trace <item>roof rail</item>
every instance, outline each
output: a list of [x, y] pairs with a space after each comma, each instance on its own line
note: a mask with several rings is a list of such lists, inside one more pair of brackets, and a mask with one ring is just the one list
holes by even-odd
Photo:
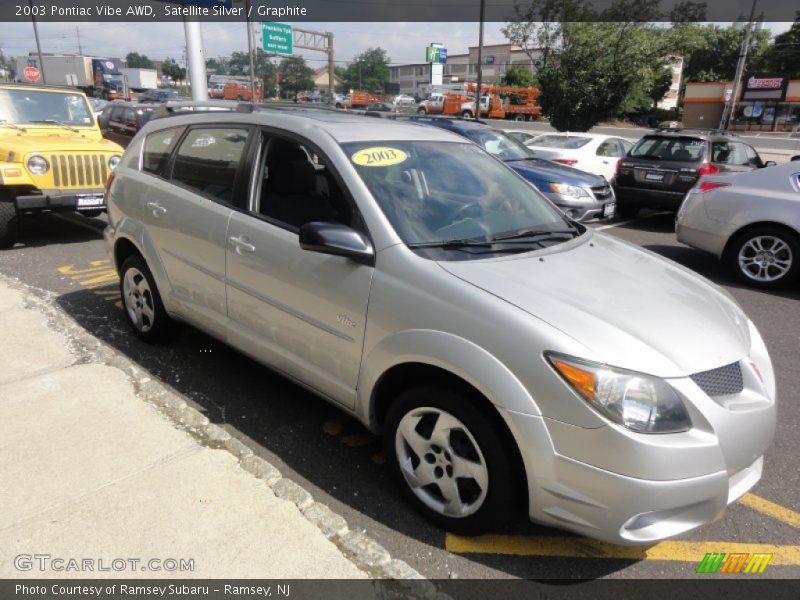
[[653, 133], [673, 133], [692, 132], [705, 135], [714, 135], [734, 137], [739, 137], [737, 133], [731, 131], [709, 128], [695, 128], [673, 127], [661, 127], [655, 129]]
[[226, 110], [234, 112], [252, 113], [255, 106], [251, 103], [233, 101], [217, 100], [205, 100], [203, 101], [168, 101], [157, 106], [153, 112], [153, 118], [160, 118], [194, 112], [217, 111]]

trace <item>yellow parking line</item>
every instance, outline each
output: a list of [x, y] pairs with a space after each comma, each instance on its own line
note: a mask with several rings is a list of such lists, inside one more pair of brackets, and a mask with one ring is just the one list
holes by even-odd
[[710, 541], [695, 542], [683, 541], [664, 541], [651, 546], [639, 547], [619, 546], [585, 538], [521, 536], [492, 534], [474, 537], [466, 537], [448, 533], [445, 542], [445, 549], [450, 552], [460, 554], [470, 553], [512, 555], [637, 560], [654, 560], [692, 562], [699, 563], [708, 552], [742, 553], [773, 553], [770, 565], [800, 565], [800, 546]]
[[762, 513], [796, 528], [800, 528], [800, 513], [796, 512], [792, 510], [748, 492], [739, 499], [740, 503], [752, 509]]

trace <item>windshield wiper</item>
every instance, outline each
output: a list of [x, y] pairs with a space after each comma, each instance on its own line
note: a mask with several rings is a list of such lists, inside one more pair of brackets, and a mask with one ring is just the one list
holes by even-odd
[[543, 230], [527, 229], [510, 233], [495, 236], [489, 241], [496, 242], [534, 238], [551, 237], [558, 237], [566, 235], [573, 237], [580, 235], [580, 233], [577, 229], [571, 228], [573, 229], [559, 230]]
[[0, 119], [0, 125], [6, 126], [21, 131], [26, 132], [27, 130], [13, 123], [11, 123], [4, 119]]
[[54, 124], [59, 125], [73, 132], [79, 133], [81, 132], [77, 129], [59, 121], [51, 119], [46, 119], [44, 120], [40, 120], [28, 121], [31, 123], [39, 123]]
[[492, 244], [490, 242], [465, 239], [450, 239], [450, 240], [426, 242], [421, 242], [408, 244], [408, 248], [412, 249], [427, 248], [439, 248], [447, 250], [456, 250], [467, 247], [491, 248]]

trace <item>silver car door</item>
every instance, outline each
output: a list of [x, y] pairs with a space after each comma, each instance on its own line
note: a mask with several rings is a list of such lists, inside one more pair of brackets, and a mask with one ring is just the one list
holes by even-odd
[[[317, 151], [298, 151], [298, 143], [272, 136], [265, 139], [254, 186], [251, 210], [233, 212], [228, 231], [226, 281], [228, 302], [229, 340], [234, 346], [348, 407], [353, 407], [365, 332], [368, 300], [374, 268], [344, 258], [304, 250], [299, 246], [298, 229], [302, 222], [334, 220], [350, 225], [361, 220], [352, 204], [340, 205], [340, 210], [330, 211], [331, 202], [351, 201], [341, 192], [345, 191], [328, 168], [324, 157]], [[297, 168], [292, 177], [286, 173]]]
[[[170, 284], [168, 304], [185, 319], [223, 339], [226, 331], [226, 304], [224, 283], [226, 236], [228, 222], [236, 202], [238, 172], [250, 130], [241, 126], [204, 126], [191, 127], [180, 141], [170, 164], [165, 167], [163, 181], [152, 186], [147, 195], [142, 214], [142, 219], [163, 264]], [[148, 157], [148, 144], [154, 146], [164, 142], [152, 134], [145, 143], [144, 162]], [[246, 197], [246, 184], [240, 197]]]

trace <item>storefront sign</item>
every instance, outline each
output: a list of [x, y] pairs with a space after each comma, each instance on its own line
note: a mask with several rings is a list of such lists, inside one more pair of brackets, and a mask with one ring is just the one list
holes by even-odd
[[742, 95], [741, 99], [744, 101], [749, 100], [777, 100], [781, 101], [785, 99], [788, 82], [788, 77], [784, 76], [758, 73], [750, 73], [745, 77]]

